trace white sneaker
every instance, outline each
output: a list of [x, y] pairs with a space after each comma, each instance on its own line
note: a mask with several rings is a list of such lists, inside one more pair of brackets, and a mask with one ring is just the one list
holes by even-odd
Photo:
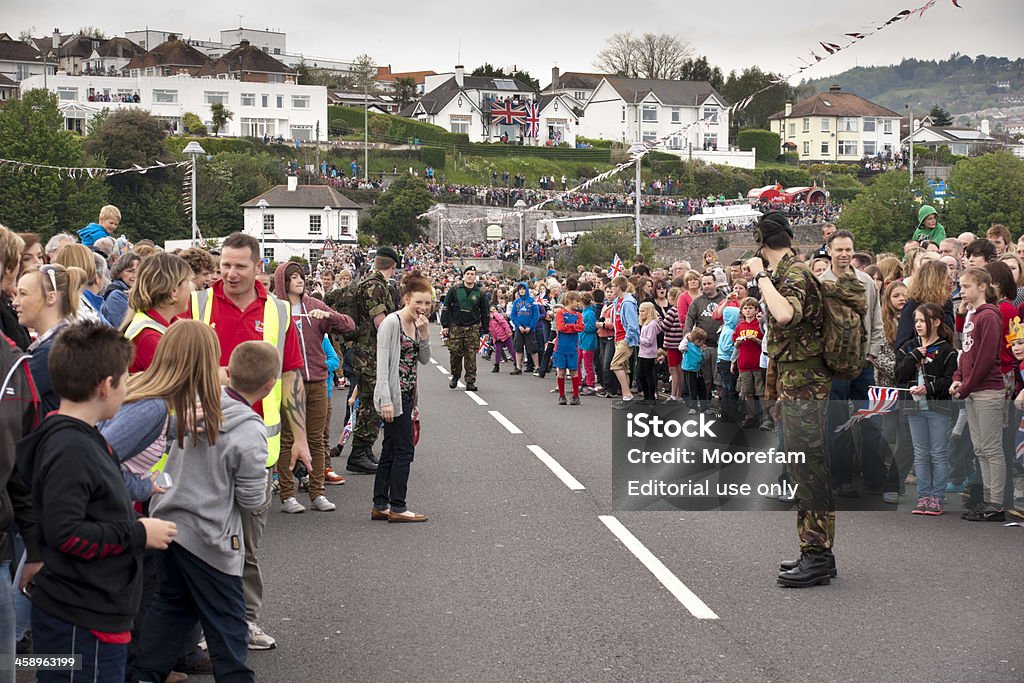
[[323, 495], [320, 495], [311, 501], [311, 509], [318, 511], [333, 511], [336, 509], [336, 505], [331, 502]]
[[281, 508], [282, 512], [291, 514], [295, 514], [304, 512], [306, 508], [301, 504], [297, 500], [295, 497], [290, 497], [282, 501]]
[[268, 650], [276, 647], [276, 640], [267, 634], [254, 622], [248, 622], [248, 649], [253, 650]]

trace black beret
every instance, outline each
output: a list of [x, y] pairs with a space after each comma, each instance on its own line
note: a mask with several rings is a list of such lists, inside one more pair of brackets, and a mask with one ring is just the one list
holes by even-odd
[[392, 259], [399, 268], [402, 264], [402, 260], [399, 254], [392, 248], [387, 246], [377, 248], [377, 256], [383, 256]]

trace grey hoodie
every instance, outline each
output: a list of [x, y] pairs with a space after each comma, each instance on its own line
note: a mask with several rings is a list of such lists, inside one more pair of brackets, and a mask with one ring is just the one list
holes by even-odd
[[211, 446], [201, 439], [198, 446], [193, 446], [191, 436], [185, 439], [185, 448], [179, 448], [176, 439], [170, 449], [165, 471], [172, 477], [173, 485], [166, 493], [152, 496], [151, 515], [177, 524], [175, 542], [213, 568], [230, 575], [241, 576], [244, 558], [240, 510], [258, 510], [265, 504], [267, 485], [266, 454], [268, 449], [266, 431], [263, 421], [248, 405], [231, 397], [222, 389], [221, 402], [224, 415], [216, 445]]

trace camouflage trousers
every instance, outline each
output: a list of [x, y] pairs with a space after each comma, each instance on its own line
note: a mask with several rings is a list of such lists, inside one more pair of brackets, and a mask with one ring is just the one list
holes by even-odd
[[362, 349], [354, 347], [352, 353], [352, 362], [357, 375], [356, 391], [358, 399], [358, 408], [355, 419], [352, 436], [352, 453], [362, 449], [371, 449], [379, 434], [381, 419], [375, 408], [373, 399], [376, 382], [376, 352], [370, 353]]
[[829, 461], [826, 449], [824, 432], [831, 379], [824, 367], [807, 366], [802, 363], [788, 369], [786, 364], [779, 364], [777, 385], [784, 438], [788, 450], [805, 452], [805, 462], [788, 464], [787, 471], [791, 484], [795, 484], [798, 499], [797, 530], [802, 551], [824, 551], [832, 548], [835, 534], [835, 509]]
[[450, 357], [450, 371], [455, 379], [464, 376], [466, 384], [475, 384], [477, 376], [477, 355], [480, 348], [480, 341], [479, 326], [475, 325], [465, 327], [452, 325], [449, 329], [447, 341]]

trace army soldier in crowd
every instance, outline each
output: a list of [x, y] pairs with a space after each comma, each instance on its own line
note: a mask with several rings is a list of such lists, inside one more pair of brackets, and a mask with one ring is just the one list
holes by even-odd
[[345, 468], [353, 473], [371, 474], [376, 472], [378, 459], [371, 450], [379, 433], [381, 419], [374, 407], [373, 398], [376, 381], [377, 330], [387, 315], [396, 310], [395, 299], [389, 281], [401, 263], [401, 258], [394, 249], [385, 246], [377, 249], [371, 271], [359, 281], [356, 302], [358, 308], [357, 323], [357, 337], [352, 346], [352, 360], [358, 379], [357, 389], [359, 403], [352, 438], [352, 448]]
[[450, 388], [455, 389], [464, 367], [465, 371], [466, 391], [477, 391], [476, 380], [476, 357], [480, 347], [480, 337], [486, 333], [489, 322], [489, 303], [486, 295], [477, 283], [476, 266], [469, 265], [463, 270], [463, 283], [450, 288], [445, 298], [441, 317], [442, 335], [447, 337], [447, 345], [449, 350], [452, 377], [449, 383]]
[[[782, 563], [778, 583], [788, 587], [806, 587], [827, 583], [836, 575], [835, 560], [832, 551], [835, 528], [835, 512], [829, 465], [824, 440], [826, 405], [831, 386], [831, 378], [823, 359], [824, 304], [820, 285], [809, 269], [795, 260], [792, 250], [793, 231], [787, 218], [779, 212], [770, 212], [761, 218], [754, 231], [754, 239], [761, 246], [758, 255], [747, 262], [768, 311], [767, 353], [775, 367], [776, 387], [785, 443], [805, 451], [805, 463], [788, 465], [789, 478], [797, 485], [798, 509], [797, 525], [801, 549], [800, 560]], [[767, 261], [768, 273], [762, 258]]]

